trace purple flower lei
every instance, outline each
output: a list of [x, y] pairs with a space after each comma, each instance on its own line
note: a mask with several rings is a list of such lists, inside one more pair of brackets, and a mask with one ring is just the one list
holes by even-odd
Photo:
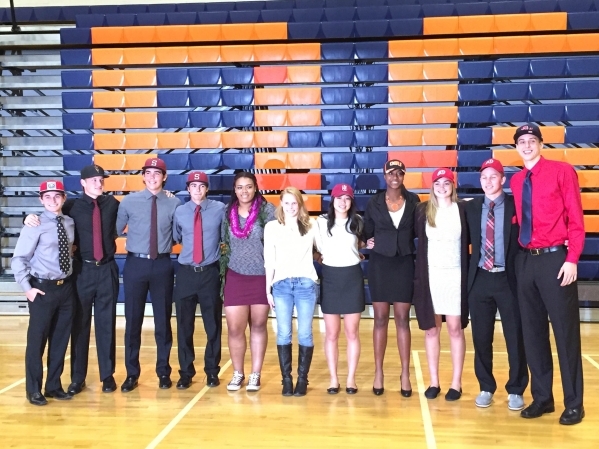
[[230, 211], [229, 220], [231, 224], [231, 232], [236, 238], [245, 239], [249, 236], [258, 217], [262, 200], [259, 196], [253, 202], [249, 212], [245, 225], [242, 230], [239, 220], [239, 216], [238, 211], [239, 203], [237, 200]]

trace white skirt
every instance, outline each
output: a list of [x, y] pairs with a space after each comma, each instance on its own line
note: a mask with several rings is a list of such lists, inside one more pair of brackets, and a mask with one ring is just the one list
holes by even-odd
[[440, 315], [461, 316], [461, 271], [460, 267], [441, 268], [439, 267], [429, 267], [429, 282], [433, 306], [435, 314]]

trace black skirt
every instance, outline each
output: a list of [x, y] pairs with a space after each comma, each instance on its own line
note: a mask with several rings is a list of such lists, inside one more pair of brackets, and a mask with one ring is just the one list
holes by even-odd
[[365, 310], [364, 289], [363, 273], [360, 264], [346, 267], [331, 267], [323, 264], [321, 285], [322, 290], [321, 299], [321, 309], [324, 314], [347, 314], [360, 313]]
[[372, 251], [370, 253], [368, 267], [368, 283], [372, 302], [405, 303], [412, 303], [414, 274], [414, 255], [402, 256], [398, 255], [391, 257], [385, 256]]

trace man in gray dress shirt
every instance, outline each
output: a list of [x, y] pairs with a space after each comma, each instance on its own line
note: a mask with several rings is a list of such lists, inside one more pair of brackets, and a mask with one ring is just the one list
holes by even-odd
[[152, 302], [157, 350], [156, 371], [161, 389], [168, 389], [173, 385], [170, 379], [171, 369], [169, 359], [172, 342], [171, 320], [174, 273], [170, 257], [172, 249], [172, 227], [175, 210], [181, 203], [179, 199], [167, 196], [163, 190], [167, 177], [167, 170], [165, 162], [156, 158], [147, 159], [142, 169], [142, 174], [146, 187], [143, 191], [132, 193], [124, 197], [119, 207], [116, 228], [120, 235], [128, 225], [126, 248], [128, 253], [123, 272], [126, 326], [125, 333], [125, 362], [127, 373], [127, 378], [121, 387], [121, 392], [129, 392], [137, 388], [140, 371], [139, 354], [141, 343], [141, 329], [143, 322], [146, 300], [149, 291]]
[[177, 384], [177, 389], [185, 389], [189, 387], [196, 372], [193, 364], [195, 357], [193, 338], [196, 306], [199, 302], [205, 331], [207, 335], [207, 342], [204, 357], [204, 370], [207, 376], [207, 386], [216, 387], [220, 382], [218, 376], [220, 370], [222, 321], [222, 302], [220, 296], [219, 266], [220, 248], [220, 229], [224, 216], [226, 206], [221, 202], [207, 199], [209, 183], [207, 175], [202, 172], [193, 172], [188, 175], [187, 187], [192, 200], [176, 209], [173, 227], [173, 239], [183, 245], [178, 259], [180, 266], [178, 271], [174, 297], [176, 306], [179, 363], [181, 376]]
[[[71, 281], [72, 267], [71, 253], [74, 240], [74, 221], [61, 213], [66, 197], [62, 181], [46, 181], [40, 185], [40, 200], [45, 210], [40, 217], [41, 224], [36, 227], [24, 227], [17, 242], [11, 263], [16, 282], [21, 286], [27, 298], [30, 316], [27, 334], [26, 361], [26, 397], [31, 404], [40, 406], [47, 404], [46, 396], [60, 400], [68, 400], [72, 397], [63, 390], [60, 377], [64, 368], [64, 361], [70, 335], [73, 306], [75, 295]], [[44, 396], [41, 392], [43, 373], [43, 355], [47, 341], [49, 343], [48, 368]]]

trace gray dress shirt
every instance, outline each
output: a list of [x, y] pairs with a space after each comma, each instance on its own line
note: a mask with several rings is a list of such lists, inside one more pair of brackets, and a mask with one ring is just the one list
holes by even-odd
[[205, 266], [213, 263], [219, 260], [220, 254], [220, 238], [221, 224], [224, 217], [226, 206], [222, 202], [206, 199], [200, 203], [200, 212], [202, 219], [203, 248], [204, 258], [200, 264], [193, 263], [194, 231], [194, 224], [195, 210], [197, 205], [192, 201], [178, 207], [175, 212], [173, 227], [173, 240], [178, 243], [182, 243], [182, 249], [178, 259], [179, 263], [184, 265], [199, 266]]
[[[42, 279], [56, 280], [66, 278], [72, 274], [72, 258], [68, 273], [61, 272], [59, 265], [59, 248], [57, 226], [57, 215], [51, 212], [45, 211], [40, 215], [40, 225], [35, 227], [23, 227], [17, 242], [11, 262], [11, 268], [14, 274], [16, 282], [20, 285], [25, 293], [32, 288], [29, 280], [30, 276]], [[68, 239], [68, 249], [71, 254], [74, 237], [74, 221], [70, 217], [58, 214], [64, 218], [63, 223]]]
[[[152, 194], [148, 189], [126, 195], [119, 205], [117, 217], [117, 231], [119, 235], [123, 235], [124, 229], [128, 226], [126, 245], [126, 250], [135, 253], [150, 254], [150, 221], [152, 201]], [[170, 253], [172, 249], [172, 228], [175, 211], [182, 201], [175, 197], [170, 198], [162, 191], [157, 194], [157, 205], [158, 253]]]
[[[504, 218], [505, 206], [504, 208], [505, 193], [502, 193], [499, 197], [494, 200], [495, 206], [494, 204], [495, 225], [494, 234], [495, 240], [494, 244], [495, 248], [495, 255], [494, 266], [499, 267], [505, 267], [504, 232]], [[479, 264], [479, 267], [482, 267], [484, 263], [485, 251], [486, 227], [487, 216], [489, 211], [489, 204], [491, 200], [485, 196], [482, 207], [481, 224], [481, 245], [480, 249], [481, 253]]]

